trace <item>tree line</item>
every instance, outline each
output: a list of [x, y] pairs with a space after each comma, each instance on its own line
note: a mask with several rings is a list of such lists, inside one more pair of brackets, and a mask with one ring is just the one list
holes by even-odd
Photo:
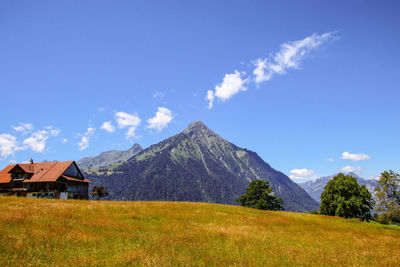
[[[340, 173], [327, 183], [321, 195], [321, 203], [318, 211], [314, 211], [311, 213], [348, 218], [356, 218], [363, 221], [368, 221], [372, 219], [384, 224], [389, 224], [400, 223], [400, 175], [391, 170], [382, 172], [379, 178], [378, 185], [375, 190], [375, 200], [365, 185], [359, 185], [356, 178], [351, 176]], [[274, 195], [268, 181], [254, 180], [249, 184], [245, 194], [237, 199], [240, 205], [253, 208], [265, 210], [283, 210], [283, 201]]]

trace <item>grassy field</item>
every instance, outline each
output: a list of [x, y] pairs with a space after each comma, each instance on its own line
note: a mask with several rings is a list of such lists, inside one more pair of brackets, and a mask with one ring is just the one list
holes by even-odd
[[224, 266], [229, 265], [262, 266], [302, 265], [313, 266], [343, 265], [360, 266], [400, 266], [400, 229], [325, 216], [279, 212], [268, 212], [232, 206], [197, 203], [77, 201], [67, 200], [44, 200], [1, 197], [0, 202], [0, 266], [115, 266], [138, 265], [167, 266], [193, 265], [198, 266]]

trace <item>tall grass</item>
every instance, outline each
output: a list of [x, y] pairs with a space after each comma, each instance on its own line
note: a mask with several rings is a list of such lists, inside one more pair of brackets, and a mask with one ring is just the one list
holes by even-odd
[[94, 201], [46, 200], [2, 197], [0, 201], [0, 266], [115, 266], [138, 265], [167, 266], [187, 265], [204, 266], [220, 266], [231, 265], [260, 266], [303, 265], [312, 266], [343, 265], [362, 266], [400, 266], [400, 229], [331, 217], [283, 212], [268, 212], [232, 206], [197, 203], [157, 202], [116, 202]]

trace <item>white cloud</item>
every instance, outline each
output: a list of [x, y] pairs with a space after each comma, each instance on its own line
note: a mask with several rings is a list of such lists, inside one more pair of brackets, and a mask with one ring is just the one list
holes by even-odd
[[115, 115], [115, 119], [118, 125], [118, 127], [122, 129], [122, 128], [129, 127], [128, 131], [126, 133], [126, 138], [129, 139], [135, 136], [135, 131], [136, 127], [140, 124], [141, 120], [137, 115], [130, 114], [122, 111], [121, 112], [117, 112]]
[[[313, 34], [301, 40], [285, 43], [282, 44], [280, 49], [278, 52], [267, 58], [259, 58], [251, 63], [256, 67], [253, 71], [254, 81], [257, 85], [262, 82], [270, 80], [275, 74], [285, 74], [288, 69], [293, 68], [297, 69], [304, 58], [311, 53], [311, 52], [330, 40], [338, 39], [336, 32], [329, 32], [319, 35], [317, 34]], [[209, 109], [213, 108], [213, 102], [216, 97], [224, 101], [241, 91], [247, 91], [245, 84], [249, 82], [249, 78], [243, 79], [241, 75], [246, 73], [235, 70], [235, 73], [225, 74], [222, 83], [215, 86], [215, 90], [207, 90], [206, 100], [209, 102]]]
[[115, 127], [113, 126], [111, 121], [106, 121], [108, 122], [104, 122], [100, 128], [101, 129], [102, 129], [110, 133], [111, 133], [115, 131]]
[[265, 81], [270, 80], [272, 73], [266, 73], [265, 71], [267, 67], [267, 59], [257, 59], [255, 63], [254, 64], [256, 67], [253, 72], [253, 73], [255, 76], [255, 82], [258, 83]]
[[9, 160], [10, 165], [11, 164], [14, 164], [18, 162], [15, 160]]
[[346, 166], [340, 169], [340, 171], [347, 173], [352, 172], [358, 175], [360, 175], [362, 171], [362, 167], [358, 166]]
[[68, 141], [68, 139], [64, 138], [62, 139], [62, 143], [67, 143]]
[[61, 131], [57, 129], [54, 129], [50, 130], [51, 137], [52, 136], [58, 136], [60, 132]]
[[29, 147], [35, 152], [42, 152], [44, 151], [46, 146], [46, 142], [50, 135], [50, 134], [48, 131], [44, 130], [40, 130], [35, 132], [30, 136], [31, 137], [25, 139], [23, 142], [23, 144], [28, 146]]
[[[13, 155], [15, 151], [22, 150], [30, 149], [35, 152], [40, 152], [40, 153], [44, 152], [46, 147], [46, 143], [49, 137], [54, 137], [59, 135], [60, 131], [59, 129], [56, 129], [52, 126], [46, 126], [43, 130], [39, 130], [32, 133], [29, 137], [24, 139], [22, 146], [18, 145], [16, 137], [8, 134], [4, 134], [0, 135], [0, 153], [3, 157], [7, 157], [9, 155]], [[15, 131], [22, 132], [23, 135], [26, 134], [34, 129], [32, 124], [20, 123], [20, 126], [13, 127]]]
[[256, 67], [253, 72], [255, 76], [255, 81], [257, 84], [266, 81], [270, 80], [275, 74], [285, 74], [287, 69], [294, 68], [296, 69], [299, 68], [301, 61], [312, 51], [328, 41], [337, 38], [336, 33], [334, 32], [329, 32], [320, 35], [316, 34], [307, 37], [301, 40], [285, 43], [281, 45], [280, 51], [275, 54], [272, 58], [258, 59], [254, 62], [254, 66]]
[[225, 76], [222, 83], [218, 85], [216, 85], [215, 90], [215, 96], [223, 100], [223, 101], [228, 99], [239, 92], [240, 91], [245, 91], [248, 89], [243, 85], [248, 81], [245, 79], [243, 80], [241, 76], [243, 74], [235, 70], [235, 72], [230, 74], [225, 74]]
[[11, 155], [14, 155], [15, 151], [22, 150], [24, 149], [18, 145], [16, 137], [9, 134], [0, 134], [0, 155], [5, 158]]
[[291, 175], [289, 177], [290, 179], [295, 180], [310, 180], [317, 179], [318, 177], [313, 170], [305, 169], [294, 169], [290, 171]]
[[152, 96], [154, 98], [160, 98], [160, 99], [164, 98], [165, 95], [163, 95], [165, 94], [157, 90], [155, 90]]
[[157, 111], [155, 116], [147, 120], [148, 123], [147, 128], [154, 129], [160, 131], [164, 128], [173, 120], [173, 116], [171, 111], [168, 109], [164, 107], [158, 107], [158, 111]]
[[330, 162], [334, 162], [336, 160], [333, 158], [328, 158], [328, 160], [326, 161]]
[[60, 131], [59, 129], [56, 129], [52, 126], [48, 126], [44, 127], [44, 128], [49, 131], [50, 135], [54, 137], [59, 135]]
[[79, 148], [80, 151], [84, 150], [89, 147], [89, 142], [92, 135], [93, 137], [95, 130], [94, 128], [89, 127], [86, 132], [82, 135], [81, 136], [81, 140], [78, 144]]
[[248, 81], [248, 79], [243, 79], [242, 76], [246, 73], [242, 73], [236, 70], [235, 71], [234, 73], [226, 74], [225, 75], [222, 82], [219, 84], [215, 86], [215, 91], [210, 91], [212, 90], [207, 91], [207, 95], [206, 97], [209, 102], [209, 108], [211, 109], [213, 105], [214, 98], [216, 97], [224, 101], [230, 98], [234, 95], [241, 91], [245, 91], [248, 89], [244, 86]]
[[19, 132], [23, 132], [21, 133], [26, 134], [28, 132], [32, 131], [34, 128], [32, 124], [28, 123], [19, 123], [19, 125], [17, 126], [12, 127], [15, 131]]
[[119, 128], [123, 128], [131, 126], [136, 127], [140, 124], [141, 120], [137, 115], [135, 115], [124, 112], [120, 111], [122, 112], [117, 112], [115, 115], [115, 119], [117, 122]]
[[210, 110], [213, 106], [214, 96], [214, 92], [212, 90], [208, 90], [207, 93], [206, 99], [209, 101], [209, 105], [208, 107]]
[[348, 152], [343, 152], [342, 155], [342, 159], [350, 160], [354, 161], [367, 160], [371, 158], [371, 157], [365, 154], [360, 153], [356, 154], [352, 154]]
[[137, 128], [133, 127], [130, 127], [126, 133], [126, 139], [130, 139], [134, 137], [135, 137], [135, 129]]

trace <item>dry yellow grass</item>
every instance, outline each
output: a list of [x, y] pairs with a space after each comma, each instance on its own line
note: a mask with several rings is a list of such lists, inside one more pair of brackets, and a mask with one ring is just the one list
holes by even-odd
[[97, 201], [45, 200], [2, 197], [0, 201], [0, 266], [120, 266], [141, 265], [164, 266], [224, 266], [228, 265], [253, 266], [286, 266], [295, 265], [318, 266], [342, 265], [353, 266], [400, 266], [400, 229], [331, 217], [283, 212], [268, 212], [232, 206], [196, 203], [152, 202], [113, 202]]

